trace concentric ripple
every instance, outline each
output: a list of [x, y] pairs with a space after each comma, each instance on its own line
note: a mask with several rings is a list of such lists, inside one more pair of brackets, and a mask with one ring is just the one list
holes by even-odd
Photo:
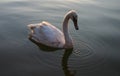
[[99, 36], [94, 33], [87, 33], [89, 32], [85, 33], [85, 31], [83, 35], [82, 33], [79, 37], [79, 34], [77, 38], [77, 34], [75, 34], [75, 39], [74, 43], [75, 41], [74, 47], [75, 45], [74, 49], [73, 54], [69, 59], [69, 67], [72, 69], [76, 70], [80, 70], [81, 73], [91, 72], [95, 72], [93, 71], [98, 70], [102, 67], [103, 67], [104, 64], [106, 60], [108, 55], [107, 52], [107, 44], [105, 44], [105, 43], [100, 36], [99, 34]]
[[64, 51], [62, 50], [57, 50], [53, 52], [53, 51], [50, 52], [42, 51], [38, 49], [38, 54], [35, 56], [34, 57], [38, 62], [50, 68], [60, 69], [61, 67], [61, 60], [63, 56]]
[[[106, 49], [107, 47], [105, 43], [99, 38], [101, 37], [99, 37], [94, 34], [86, 34], [82, 35], [82, 33], [80, 36], [76, 34], [75, 33], [74, 44], [74, 48], [72, 53], [69, 57], [68, 55], [68, 59], [66, 59], [67, 64], [68, 68], [73, 70], [80, 71], [82, 73], [91, 72], [91, 71], [95, 72], [93, 71], [100, 69], [101, 66], [103, 66], [107, 58], [107, 49]], [[59, 69], [63, 67], [62, 64], [62, 59], [65, 51], [64, 49], [62, 50], [57, 50], [53, 52], [48, 52], [42, 51], [38, 49], [38, 55], [36, 55], [35, 60], [36, 58], [38, 62], [48, 67], [52, 68]], [[88, 35], [89, 37], [89, 38], [87, 37]]]

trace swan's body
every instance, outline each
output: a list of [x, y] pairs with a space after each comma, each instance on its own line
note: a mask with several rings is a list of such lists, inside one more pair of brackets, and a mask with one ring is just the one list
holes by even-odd
[[[71, 10], [73, 11], [68, 12], [65, 17], [63, 24], [63, 32], [62, 32], [57, 28], [51, 24], [47, 22], [44, 21], [40, 23], [36, 24], [32, 24], [28, 25], [30, 27], [31, 33], [29, 37], [31, 39], [38, 43], [51, 47], [56, 48], [73, 48], [72, 40], [70, 36], [69, 37], [68, 28], [68, 22], [70, 18], [72, 19], [74, 23], [76, 28], [77, 29], [78, 29], [77, 22], [77, 13], [76, 15], [75, 11]], [[74, 22], [75, 19], [76, 22]]]

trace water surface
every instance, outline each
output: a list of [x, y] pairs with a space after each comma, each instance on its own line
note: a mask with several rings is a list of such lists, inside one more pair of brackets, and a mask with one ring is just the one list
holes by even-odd
[[[72, 76], [70, 75], [77, 76], [120, 76], [120, 71], [119, 73], [120, 67], [120, 9], [119, 0], [64, 0], [51, 0], [53, 1], [47, 0], [36, 1], [32, 0], [1, 0], [0, 3], [0, 76], [66, 76]], [[78, 22], [80, 30], [76, 31], [72, 25], [74, 24], [70, 21], [69, 25], [70, 33], [73, 39], [74, 43], [74, 49], [68, 50], [64, 50], [49, 51], [49, 49], [43, 50], [28, 39], [28, 35], [29, 31], [27, 27], [28, 24], [34, 23], [38, 23], [44, 20], [49, 22], [54, 25], [58, 28], [62, 30], [62, 23], [64, 15], [71, 9], [73, 9], [77, 11], [79, 18]]]

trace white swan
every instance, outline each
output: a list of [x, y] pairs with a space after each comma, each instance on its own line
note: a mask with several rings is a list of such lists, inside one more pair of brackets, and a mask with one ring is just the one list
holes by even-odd
[[63, 32], [62, 32], [57, 28], [51, 24], [47, 22], [44, 21], [40, 23], [34, 24], [29, 24], [28, 27], [30, 28], [31, 32], [29, 36], [29, 38], [33, 40], [38, 43], [51, 47], [56, 48], [64, 48], [66, 49], [73, 48], [73, 45], [72, 40], [69, 34], [68, 29], [68, 22], [70, 18], [73, 22], [76, 30], [78, 30], [77, 19], [77, 15], [75, 11], [73, 10], [72, 10], [68, 12], [65, 16], [63, 23]]

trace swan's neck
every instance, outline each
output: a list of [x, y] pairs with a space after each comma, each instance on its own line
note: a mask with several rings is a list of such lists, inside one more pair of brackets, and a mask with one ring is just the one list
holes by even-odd
[[68, 27], [68, 23], [70, 18], [67, 14], [65, 18], [64, 17], [63, 26], [63, 30], [65, 41], [65, 48], [72, 48], [73, 47], [72, 42], [71, 36], [69, 34]]

